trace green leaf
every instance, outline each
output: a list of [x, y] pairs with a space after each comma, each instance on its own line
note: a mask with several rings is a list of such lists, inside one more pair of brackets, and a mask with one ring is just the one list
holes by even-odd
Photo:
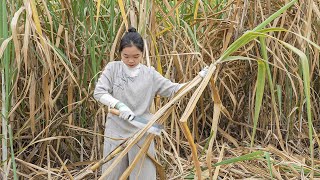
[[250, 160], [259, 158], [263, 157], [264, 153], [263, 151], [257, 151], [255, 152], [254, 152], [244, 155], [238, 157], [232, 158], [222, 161], [218, 163], [213, 164], [214, 167], [233, 163], [235, 163], [241, 161]]
[[265, 82], [266, 66], [264, 61], [260, 60], [258, 60], [258, 72], [256, 86], [257, 90], [256, 88], [255, 102], [254, 115], [254, 120], [253, 118], [254, 124], [253, 131], [251, 139], [251, 147], [253, 146], [254, 140], [255, 135], [259, 117], [259, 113], [260, 113], [263, 96], [264, 92]]

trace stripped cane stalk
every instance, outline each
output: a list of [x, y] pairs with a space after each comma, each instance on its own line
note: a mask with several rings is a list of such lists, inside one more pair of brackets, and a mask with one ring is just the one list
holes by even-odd
[[196, 170], [196, 172], [198, 179], [201, 179], [201, 173], [200, 164], [198, 159], [197, 150], [193, 139], [189, 129], [187, 125], [187, 121], [192, 112], [196, 105], [201, 95], [208, 83], [212, 75], [216, 68], [217, 67], [213, 64], [211, 64], [209, 68], [208, 73], [192, 96], [187, 106], [185, 111], [180, 120], [181, 123], [183, 128], [183, 132], [184, 132], [187, 139], [191, 147], [192, 155]]

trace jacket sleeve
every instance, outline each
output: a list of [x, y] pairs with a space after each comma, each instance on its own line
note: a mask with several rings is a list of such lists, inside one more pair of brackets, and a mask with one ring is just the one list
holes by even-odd
[[171, 97], [185, 84], [174, 83], [168, 79], [164, 77], [153, 68], [152, 67], [153, 75], [153, 80], [155, 93], [161, 95], [159, 96], [167, 97]]
[[97, 82], [95, 87], [93, 96], [96, 100], [105, 105], [113, 107], [120, 101], [116, 99], [112, 96], [113, 90], [112, 85], [113, 87], [113, 76], [114, 70], [111, 63], [108, 63], [104, 70], [100, 76]]

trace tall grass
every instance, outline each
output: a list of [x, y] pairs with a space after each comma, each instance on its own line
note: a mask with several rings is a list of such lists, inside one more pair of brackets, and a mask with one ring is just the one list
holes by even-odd
[[[13, 135], [11, 125], [9, 122], [11, 119], [9, 116], [9, 112], [11, 108], [11, 103], [12, 93], [11, 91], [12, 83], [15, 79], [15, 74], [14, 63], [11, 59], [16, 58], [10, 54], [10, 49], [12, 49], [12, 45], [9, 41], [5, 48], [3, 46], [3, 55], [1, 58], [1, 72], [2, 80], [1, 84], [2, 96], [2, 111], [1, 115], [2, 123], [2, 161], [4, 165], [4, 168], [7, 172], [7, 168], [10, 168], [12, 162], [12, 168], [14, 176], [13, 175], [14, 179], [17, 179], [16, 167], [13, 143]], [[7, 18], [6, 18], [8, 14], [6, 5], [4, 1], [2, 1], [0, 11], [2, 16], [2, 20], [0, 31], [0, 38], [1, 36], [0, 42], [4, 44], [6, 40], [9, 40], [10, 31], [9, 30]], [[9, 136], [9, 144], [11, 156], [11, 162], [8, 158], [8, 134]], [[8, 174], [2, 172], [2, 178], [7, 179]], [[13, 21], [14, 23], [14, 18]]]
[[[319, 104], [319, 45], [318, 30], [319, 3], [312, 1], [274, 1], [270, 0], [248, 1], [187, 1], [181, 0], [165, 1], [89, 1], [81, 0], [76, 3], [72, 1], [17, 0], [2, 2], [0, 12], [2, 16], [0, 36], [2, 133], [2, 164], [3, 176], [14, 177], [15, 173], [23, 178], [55, 179], [63, 177], [70, 179], [83, 177], [97, 179], [107, 174], [146, 131], [146, 128], [129, 139], [115, 153], [120, 156], [102, 158], [102, 147], [105, 118], [107, 108], [99, 105], [91, 96], [97, 79], [104, 66], [109, 62], [119, 58], [117, 51], [118, 44], [125, 28], [134, 24], [145, 39], [147, 47], [144, 64], [153, 66], [166, 77], [176, 82], [191, 82], [172, 99], [156, 97], [154, 104], [155, 116], [150, 120], [164, 123], [167, 132], [161, 137], [148, 136], [148, 142], [155, 138], [157, 149], [157, 170], [162, 178], [180, 179], [185, 178], [236, 178], [240, 179], [253, 177], [285, 179], [320, 177], [318, 138], [320, 109]], [[99, 172], [99, 166], [114, 157], [116, 162], [105, 172]], [[204, 80], [196, 75], [206, 65], [210, 66], [209, 74]], [[122, 177], [126, 178], [134, 166], [133, 163]], [[148, 146], [147, 142], [141, 149], [141, 157]], [[15, 159], [18, 167], [15, 171]]]
[[[4, 52], [3, 58], [1, 58], [1, 73], [2, 79], [1, 77], [2, 83], [1, 81], [2, 87], [1, 85], [2, 93], [2, 111], [1, 115], [2, 125], [2, 161], [4, 162], [6, 161], [8, 156], [7, 149], [7, 143], [8, 133], [7, 126], [9, 106], [7, 95], [8, 95], [7, 86], [7, 78], [9, 67], [8, 68], [9, 52], [9, 48], [1, 51], [5, 51]], [[5, 2], [3, 1], [1, 4], [1, 14], [2, 18], [1, 29], [0, 33], [2, 38], [1, 39], [1, 44], [3, 44], [5, 39], [8, 38], [8, 25], [5, 16], [7, 14]], [[4, 163], [4, 164], [3, 168], [6, 169], [7, 167], [7, 163]], [[4, 172], [2, 176], [5, 176]], [[6, 70], [4, 69], [7, 68]]]

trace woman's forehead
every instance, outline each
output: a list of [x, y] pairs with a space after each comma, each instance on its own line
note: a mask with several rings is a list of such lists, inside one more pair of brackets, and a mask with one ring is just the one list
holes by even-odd
[[129, 47], [125, 47], [122, 51], [121, 53], [127, 55], [140, 55], [142, 52], [135, 46], [131, 46]]

